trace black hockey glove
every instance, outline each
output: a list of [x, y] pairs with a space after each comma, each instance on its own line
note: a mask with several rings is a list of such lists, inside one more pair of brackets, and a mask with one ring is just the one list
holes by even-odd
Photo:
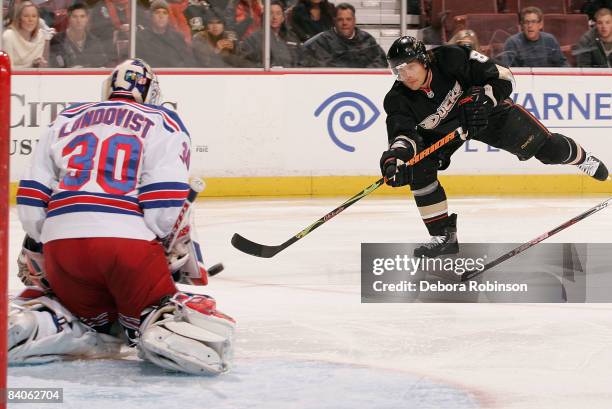
[[386, 184], [393, 187], [400, 187], [411, 183], [412, 179], [412, 170], [410, 166], [402, 166], [415, 156], [417, 148], [417, 143], [413, 140], [403, 135], [399, 135], [394, 140], [389, 149], [382, 154], [380, 161], [381, 174], [387, 179]]
[[474, 86], [468, 90], [465, 97], [459, 101], [461, 119], [460, 120], [464, 131], [467, 131], [467, 135], [465, 135], [465, 139], [470, 139], [475, 137], [488, 126], [488, 117], [493, 107], [493, 102], [485, 93], [484, 87]]

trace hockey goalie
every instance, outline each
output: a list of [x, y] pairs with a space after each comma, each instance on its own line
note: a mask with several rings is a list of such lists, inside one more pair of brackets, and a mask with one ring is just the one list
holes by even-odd
[[213, 297], [180, 292], [174, 283], [207, 284], [207, 273], [203, 266], [199, 249], [193, 238], [188, 214], [190, 140], [188, 132], [177, 114], [160, 106], [160, 93], [156, 75], [144, 61], [133, 58], [118, 65], [104, 84], [101, 102], [73, 106], [60, 113], [41, 138], [25, 176], [20, 182], [17, 197], [19, 217], [27, 234], [19, 261], [19, 275], [27, 287], [12, 305], [9, 317], [9, 363], [41, 363], [65, 359], [115, 357], [125, 345], [137, 347], [139, 357], [166, 369], [194, 374], [218, 374], [228, 370], [232, 354], [235, 320], [217, 310]]

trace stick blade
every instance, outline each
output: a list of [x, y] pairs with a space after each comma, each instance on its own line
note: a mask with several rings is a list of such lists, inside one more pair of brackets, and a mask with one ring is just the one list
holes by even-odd
[[271, 258], [281, 250], [282, 250], [282, 246], [267, 246], [256, 243], [251, 241], [236, 233], [235, 233], [231, 239], [231, 243], [234, 247], [242, 252], [258, 257], [267, 258]]

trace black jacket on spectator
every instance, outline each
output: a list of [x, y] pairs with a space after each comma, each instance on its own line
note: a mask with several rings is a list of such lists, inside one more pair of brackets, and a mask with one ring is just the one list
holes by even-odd
[[[284, 67], [293, 67], [297, 66], [300, 59], [301, 49], [299, 40], [295, 34], [289, 31], [283, 26], [278, 35], [271, 33], [270, 50], [271, 66]], [[240, 53], [243, 58], [256, 67], [261, 67], [263, 63], [262, 57], [263, 49], [263, 33], [260, 29], [252, 34], [243, 41], [240, 47]]]
[[165, 33], [159, 34], [147, 28], [138, 32], [136, 46], [136, 56], [141, 58], [153, 67], [191, 67], [195, 66], [191, 50], [186, 44], [182, 35], [168, 27]]
[[355, 35], [350, 40], [338, 34], [334, 27], [333, 29], [323, 32], [308, 40], [304, 45], [304, 53], [302, 65], [312, 67], [336, 67], [359, 68], [385, 68], [388, 66], [385, 53], [370, 34], [355, 27]]
[[87, 34], [82, 50], [76, 44], [71, 41], [65, 31], [54, 36], [50, 43], [50, 54], [49, 63], [51, 67], [61, 68], [78, 67], [85, 67], [92, 68], [103, 67], [108, 63], [109, 59], [106, 54], [104, 46], [97, 37], [90, 33]]
[[603, 43], [598, 34], [596, 28], [593, 28], [584, 34], [576, 45], [573, 51], [576, 57], [576, 65], [579, 67], [612, 67], [612, 53], [606, 56]]
[[[329, 30], [333, 27], [334, 6], [331, 3], [321, 2], [321, 18], [317, 21], [312, 20], [309, 8], [304, 3], [300, 2], [291, 9], [290, 13], [290, 26], [301, 42], [304, 42], [313, 37], [319, 33]], [[325, 6], [327, 9], [327, 14], [322, 10]]]

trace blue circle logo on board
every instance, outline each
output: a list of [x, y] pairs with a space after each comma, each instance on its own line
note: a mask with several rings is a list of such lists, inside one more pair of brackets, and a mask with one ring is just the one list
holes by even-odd
[[314, 113], [315, 117], [319, 117], [327, 107], [330, 107], [327, 117], [327, 130], [330, 137], [334, 143], [342, 149], [348, 152], [354, 152], [356, 148], [341, 141], [338, 136], [338, 131], [342, 130], [351, 133], [358, 133], [370, 127], [380, 115], [380, 111], [376, 107], [366, 96], [353, 92], [339, 92], [329, 97], [318, 107]]

